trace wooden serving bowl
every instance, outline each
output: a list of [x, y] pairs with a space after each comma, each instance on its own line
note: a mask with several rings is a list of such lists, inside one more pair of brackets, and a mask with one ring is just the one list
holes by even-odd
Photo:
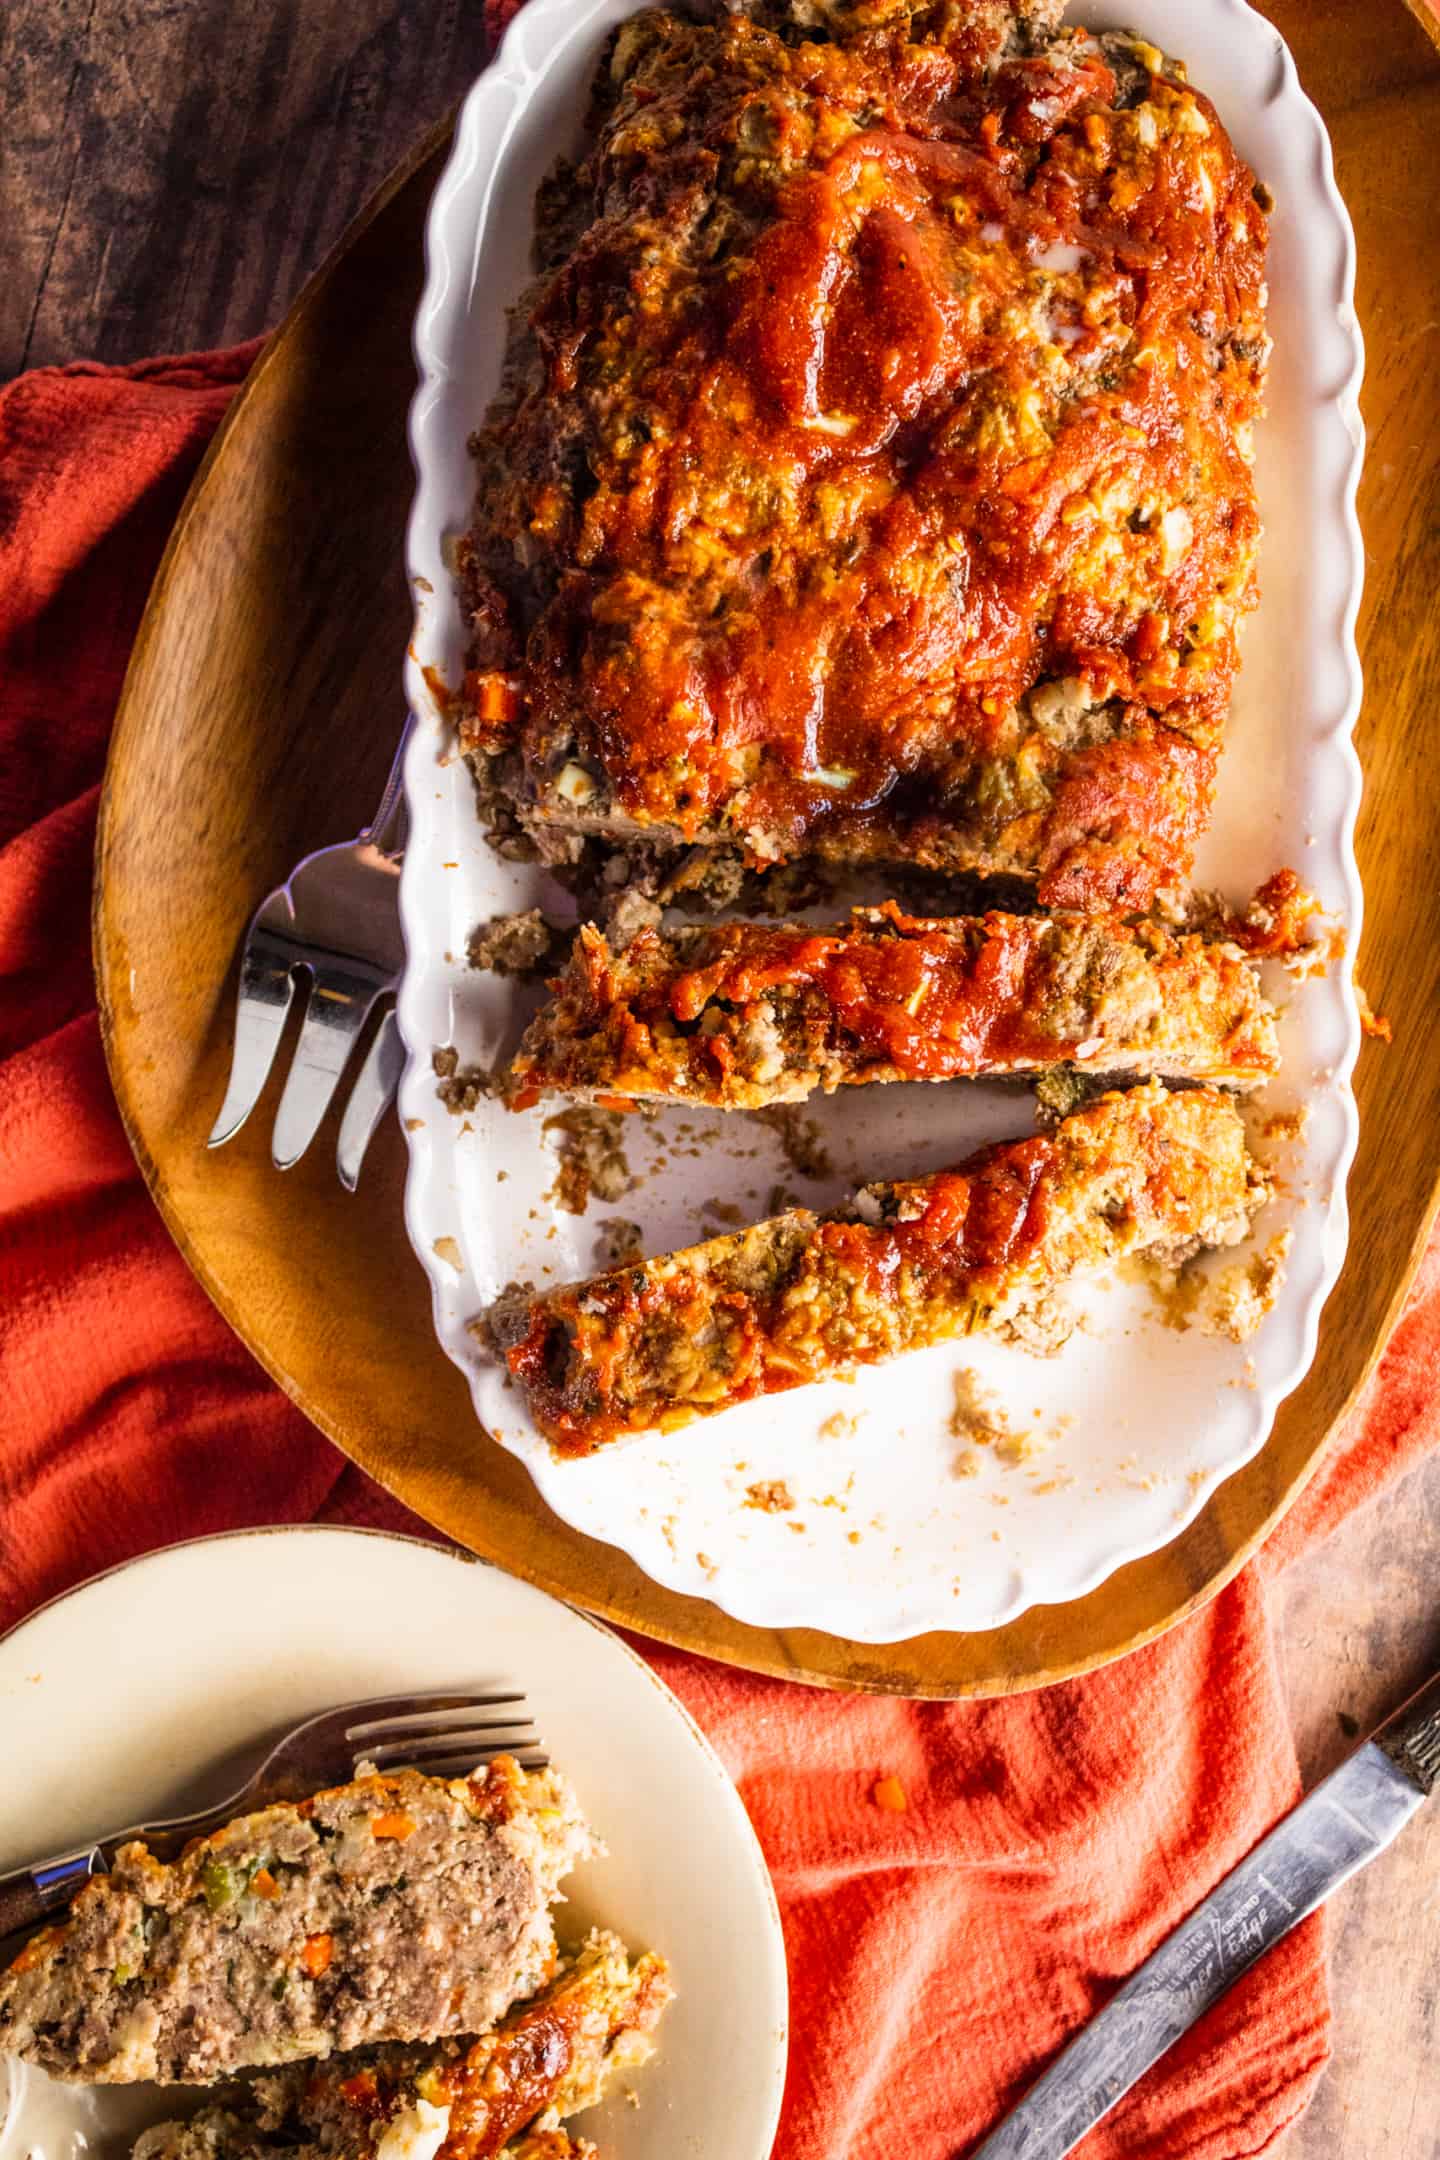
[[1167, 1548], [1122, 1568], [1089, 1596], [981, 1634], [933, 1634], [877, 1648], [805, 1631], [763, 1632], [656, 1586], [626, 1558], [553, 1519], [520, 1464], [476, 1426], [464, 1380], [434, 1342], [427, 1285], [402, 1228], [403, 1144], [393, 1122], [377, 1139], [355, 1197], [335, 1180], [333, 1118], [298, 1168], [278, 1175], [267, 1155], [276, 1083], [236, 1143], [212, 1155], [203, 1146], [229, 1067], [237, 946], [256, 901], [309, 849], [354, 833], [373, 809], [400, 724], [399, 662], [410, 624], [400, 542], [412, 487], [405, 437], [425, 209], [447, 146], [438, 130], [389, 181], [302, 295], [248, 379], [190, 492], [158, 575], [132, 659], [110, 754], [98, 840], [94, 933], [103, 1032], [120, 1111], [155, 1200], [192, 1268], [252, 1351], [318, 1426], [408, 1505], [479, 1554], [608, 1619], [718, 1659], [822, 1685], [936, 1696], [995, 1694], [1037, 1686], [1117, 1657], [1171, 1626], [1226, 1582], [1295, 1498], [1374, 1362], [1418, 1261], [1440, 1193], [1440, 947], [1432, 895], [1440, 852], [1440, 783], [1430, 769], [1431, 701], [1440, 671], [1440, 431], [1433, 426], [1434, 325], [1440, 318], [1440, 252], [1415, 247], [1440, 202], [1440, 56], [1397, 0], [1359, 11], [1346, 0], [1273, 0], [1270, 8], [1326, 118], [1358, 237], [1370, 452], [1361, 500], [1369, 573], [1360, 637], [1368, 692], [1358, 735], [1368, 783], [1358, 842], [1368, 904], [1361, 967], [1367, 989], [1396, 1020], [1392, 1047], [1366, 1046], [1357, 1077], [1361, 1124], [1348, 1263], [1324, 1316], [1316, 1362], [1258, 1458], [1222, 1485], [1198, 1519]]

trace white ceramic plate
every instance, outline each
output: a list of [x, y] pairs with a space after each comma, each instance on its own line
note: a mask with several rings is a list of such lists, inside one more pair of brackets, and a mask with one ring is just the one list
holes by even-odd
[[[490, 1060], [518, 1034], [515, 987], [462, 965], [472, 925], [546, 897], [542, 874], [501, 863], [480, 839], [466, 773], [450, 752], [421, 668], [458, 681], [465, 638], [443, 557], [444, 536], [467, 524], [473, 488], [465, 444], [497, 382], [508, 302], [524, 284], [534, 188], [556, 152], [576, 145], [593, 58], [631, 0], [529, 0], [469, 100], [429, 218], [429, 276], [415, 332], [421, 379], [410, 422], [418, 484], [408, 541], [418, 611], [407, 689], [419, 721], [406, 773], [413, 830], [400, 894], [409, 958], [398, 1013], [412, 1056], [400, 1099], [410, 1138], [407, 1225], [432, 1284], [439, 1341], [470, 1376], [479, 1418], [523, 1460], [552, 1509], [576, 1528], [622, 1547], [656, 1580], [758, 1625], [811, 1625], [864, 1641], [997, 1625], [1032, 1603], [1071, 1599], [1180, 1531], [1217, 1483], [1260, 1450], [1279, 1402], [1304, 1375], [1346, 1244], [1345, 1180], [1357, 1132], [1349, 1079], [1359, 1040], [1346, 960], [1297, 993], [1282, 978], [1284, 1074], [1252, 1115], [1257, 1147], [1280, 1171], [1282, 1195], [1259, 1221], [1259, 1241], [1294, 1230], [1288, 1275], [1271, 1314], [1247, 1348], [1165, 1327], [1138, 1287], [1112, 1286], [1091, 1299], [1088, 1326], [1050, 1363], [993, 1342], [967, 1346], [966, 1361], [1044, 1452], [1019, 1467], [989, 1454], [979, 1477], [957, 1478], [947, 1420], [958, 1351], [939, 1347], [845, 1384], [809, 1388], [580, 1462], [557, 1463], [465, 1325], [512, 1278], [560, 1282], [596, 1265], [600, 1217], [637, 1220], [652, 1252], [718, 1229], [707, 1198], [759, 1213], [780, 1179], [823, 1206], [872, 1175], [909, 1175], [957, 1160], [977, 1143], [1029, 1128], [1026, 1098], [983, 1084], [859, 1090], [810, 1105], [830, 1144], [833, 1176], [797, 1180], [768, 1130], [747, 1119], [673, 1110], [627, 1127], [639, 1189], [578, 1219], [547, 1197], [556, 1169], [539, 1110], [520, 1117], [487, 1104], [462, 1122], [438, 1107], [430, 1067], [432, 1046], [453, 1041], [466, 1059]], [[1265, 599], [1250, 625], [1217, 812], [1196, 876], [1242, 900], [1274, 869], [1293, 864], [1355, 941], [1362, 906], [1352, 841], [1361, 780], [1350, 737], [1361, 694], [1353, 631], [1363, 567], [1354, 500], [1361, 454], [1361, 344], [1353, 306], [1353, 241], [1322, 125], [1274, 28], [1238, 0], [1098, 0], [1073, 12], [1094, 27], [1127, 25], [1182, 57], [1279, 203], [1272, 225], [1270, 413], [1258, 437]], [[751, 1483], [782, 1478], [799, 1504], [783, 1515], [745, 1505]], [[1309, 1114], [1299, 1141], [1265, 1139], [1260, 1123], [1299, 1105]]]
[[[638, 2108], [617, 2097], [579, 2119], [605, 2160], [768, 2160], [778, 2117], [787, 2051], [787, 1990], [781, 1926], [765, 1863], [738, 1795], [707, 1741], [653, 1672], [609, 1630], [487, 1565], [435, 1546], [373, 1533], [317, 1527], [246, 1533], [179, 1546], [101, 1577], [38, 1613], [0, 1643], [0, 1721], [10, 1775], [0, 1782], [0, 1870], [80, 1842], [90, 1833], [223, 1797], [237, 1751], [331, 1703], [420, 1687], [521, 1684], [554, 1760], [570, 1777], [610, 1853], [571, 1876], [559, 1920], [562, 1939], [600, 1923], [615, 1928], [633, 1949], [658, 1948], [671, 1960], [678, 1994], [661, 2027], [659, 2053], [634, 2076]], [[182, 2111], [158, 2086], [88, 2090], [60, 2085], [10, 2062], [13, 2097], [0, 2134], [0, 2160], [120, 2160], [139, 2127]]]

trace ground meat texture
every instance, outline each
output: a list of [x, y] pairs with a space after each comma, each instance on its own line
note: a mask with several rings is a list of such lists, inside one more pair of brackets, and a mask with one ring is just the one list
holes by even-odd
[[470, 1113], [493, 1092], [493, 1077], [489, 1069], [478, 1065], [462, 1066], [458, 1051], [452, 1044], [435, 1048], [432, 1055], [432, 1067], [437, 1079], [436, 1095], [450, 1113], [457, 1116]]
[[[285, 2144], [265, 2135], [253, 2120], [228, 2109], [208, 2109], [187, 2121], [164, 2124], [144, 2133], [135, 2147], [135, 2160], [340, 2160], [350, 2150], [318, 2140], [304, 2145]], [[564, 2129], [525, 2132], [504, 2147], [501, 2160], [599, 2160], [598, 2149], [585, 2137], [572, 2138]], [[410, 2160], [410, 2156], [397, 2153], [394, 2160]]]
[[1174, 1259], [1242, 1239], [1267, 1192], [1232, 1098], [1211, 1088], [1170, 1093], [1154, 1082], [1080, 1110], [1050, 1133], [989, 1148], [956, 1169], [916, 1181], [868, 1186], [848, 1208], [823, 1217], [798, 1209], [744, 1231], [534, 1297], [500, 1304], [488, 1314], [488, 1329], [526, 1393], [532, 1416], [559, 1456], [583, 1456], [629, 1432], [674, 1428], [732, 1405], [984, 1328], [1048, 1351], [1064, 1336], [1053, 1294], [1068, 1282], [1142, 1252]]
[[555, 1957], [550, 1908], [561, 1876], [593, 1846], [569, 1789], [553, 1775], [526, 1775], [505, 1757], [473, 1780], [444, 1781], [409, 1772], [365, 1777], [300, 1803], [269, 1807], [191, 1845], [174, 1865], [161, 1864], [140, 1844], [121, 1849], [113, 1872], [86, 1885], [63, 1923], [34, 1937], [0, 1980], [0, 2045], [58, 2077], [87, 2082], [212, 2082], [243, 2066], [310, 2058], [380, 2040], [414, 2039], [482, 2028], [546, 1977]]
[[854, 1084], [1073, 1070], [1082, 1075], [1128, 1072], [1255, 1087], [1279, 1064], [1274, 1020], [1249, 957], [1235, 945], [1102, 916], [914, 918], [892, 905], [858, 910], [835, 930], [739, 922], [674, 932], [642, 931], [621, 953], [593, 925], [582, 929], [552, 1001], [532, 1021], [505, 1084], [507, 1101], [522, 1108], [545, 1094], [681, 1100], [718, 1109], [755, 1109]]
[[467, 958], [472, 968], [503, 976], [527, 976], [541, 973], [563, 955], [569, 934], [551, 927], [539, 907], [514, 915], [495, 918], [474, 928], [467, 943]]
[[634, 1183], [623, 1145], [623, 1117], [613, 1108], [577, 1107], [546, 1118], [543, 1130], [552, 1138], [560, 1164], [552, 1191], [556, 1204], [567, 1212], [584, 1215], [592, 1196], [611, 1203], [623, 1197]]
[[1140, 908], [1185, 877], [1208, 812], [1260, 537], [1250, 435], [1263, 395], [1266, 214], [1212, 104], [1144, 40], [1057, 28], [1054, 11], [967, 0], [945, 9], [780, 0], [746, 10], [644, 11], [622, 25], [597, 77], [591, 151], [567, 178], [569, 217], [547, 197], [546, 230], [570, 235], [519, 314], [503, 394], [476, 438], [476, 511], [457, 560], [473, 636], [458, 726], [483, 788], [552, 859], [601, 836], [731, 848], [756, 865], [804, 857], [1015, 877], [1049, 906]]
[[[496, 2160], [500, 2154], [541, 2156], [563, 2120], [596, 2104], [618, 2076], [638, 2066], [654, 2049], [653, 2033], [672, 1994], [665, 1962], [651, 1953], [632, 1961], [618, 1937], [597, 1930], [540, 1994], [475, 2041], [450, 2041], [424, 2048], [383, 2048], [261, 2076], [227, 2107], [148, 2131], [137, 2144], [135, 2160], [376, 2160], [414, 2160], [419, 2148], [433, 2160]], [[536, 2141], [528, 2148], [511, 2141], [528, 2136]]]
[[826, 1178], [832, 1174], [832, 1162], [819, 1124], [794, 1104], [782, 1103], [758, 1110], [756, 1118], [774, 1133], [787, 1163], [799, 1176], [814, 1180]]

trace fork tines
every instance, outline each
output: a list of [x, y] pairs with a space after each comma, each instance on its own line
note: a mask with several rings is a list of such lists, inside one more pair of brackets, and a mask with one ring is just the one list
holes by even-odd
[[[523, 1694], [464, 1697], [446, 1697], [431, 1710], [417, 1706], [398, 1714], [363, 1720], [347, 1726], [344, 1734], [358, 1764], [363, 1761], [382, 1769], [410, 1766], [433, 1775], [461, 1774], [502, 1753], [514, 1755], [524, 1768], [537, 1769], [549, 1766]], [[477, 1719], [477, 1711], [508, 1710], [509, 1716]]]
[[[394, 1098], [404, 1067], [404, 1049], [390, 996], [399, 986], [405, 958], [398, 903], [399, 878], [408, 824], [403, 792], [404, 758], [414, 721], [407, 717], [375, 819], [355, 839], [317, 849], [297, 863], [287, 880], [265, 897], [252, 918], [242, 947], [232, 1062], [224, 1100], [206, 1145], [218, 1148], [236, 1135], [262, 1096], [297, 997], [302, 1017], [276, 1113], [270, 1152], [277, 1168], [288, 1169], [305, 1153], [334, 1101], [344, 1103], [335, 1162], [342, 1185], [353, 1191], [368, 1144]], [[352, 1061], [376, 1014], [380, 1020], [351, 1079]]]

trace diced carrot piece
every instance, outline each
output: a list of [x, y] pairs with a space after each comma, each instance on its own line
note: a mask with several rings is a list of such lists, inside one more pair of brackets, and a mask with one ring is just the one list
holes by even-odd
[[391, 1811], [372, 1817], [371, 1827], [373, 1836], [377, 1839], [405, 1840], [415, 1831], [416, 1823], [402, 1811]]
[[309, 1936], [304, 1942], [301, 1953], [301, 1962], [306, 1972], [313, 1978], [318, 1978], [329, 1968], [333, 1957], [333, 1938], [328, 1932]]
[[493, 726], [506, 724], [512, 720], [518, 708], [518, 693], [504, 676], [492, 673], [476, 673], [469, 681], [477, 716], [482, 723]]
[[250, 1886], [255, 1895], [267, 1901], [273, 1901], [281, 1896], [281, 1885], [267, 1867], [262, 1867], [252, 1876]]
[[904, 1812], [908, 1805], [906, 1793], [900, 1781], [892, 1775], [879, 1779], [872, 1789], [871, 1798], [873, 1803], [882, 1810], [892, 1812]]
[[374, 2073], [370, 2071], [362, 2071], [352, 2075], [341, 2082], [338, 2089], [341, 2096], [348, 2106], [364, 2115], [369, 2116], [379, 2112], [379, 2100], [377, 2083]]

